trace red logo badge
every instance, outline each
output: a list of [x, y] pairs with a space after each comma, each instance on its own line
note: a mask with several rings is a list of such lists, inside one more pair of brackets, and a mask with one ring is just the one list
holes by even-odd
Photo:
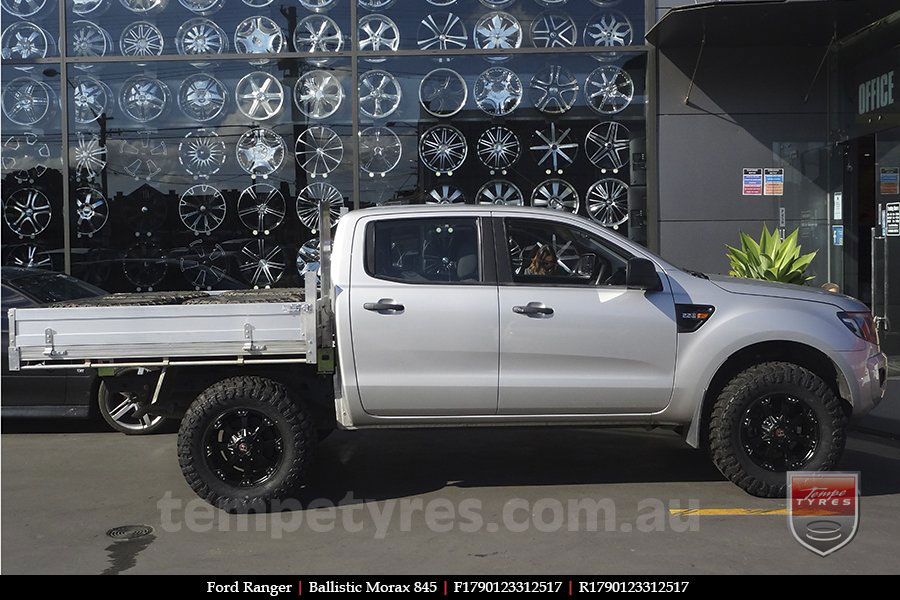
[[810, 472], [794, 471], [787, 474], [788, 523], [793, 535], [802, 545], [821, 556], [825, 556], [841, 548], [851, 541], [857, 531], [859, 511], [859, 473]]

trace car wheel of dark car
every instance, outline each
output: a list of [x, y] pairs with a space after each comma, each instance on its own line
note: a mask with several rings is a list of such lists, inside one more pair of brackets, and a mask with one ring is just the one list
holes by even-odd
[[[165, 424], [166, 420], [164, 416], [152, 413], [148, 402], [140, 400], [138, 393], [127, 391], [114, 391], [104, 382], [100, 382], [98, 394], [98, 405], [101, 416], [108, 425], [117, 431], [130, 435], [138, 435], [149, 434], [159, 431]], [[135, 371], [135, 369], [120, 371], [117, 375]]]

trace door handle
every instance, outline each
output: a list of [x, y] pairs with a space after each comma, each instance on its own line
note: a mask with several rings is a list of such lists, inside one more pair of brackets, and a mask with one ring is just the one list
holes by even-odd
[[554, 310], [551, 308], [546, 306], [542, 303], [538, 302], [530, 302], [526, 305], [513, 306], [512, 311], [517, 314], [528, 315], [538, 315], [549, 316], [554, 314]]
[[400, 312], [405, 310], [404, 304], [399, 304], [390, 299], [381, 299], [376, 302], [368, 302], [363, 305], [363, 308], [370, 311], [381, 312]]

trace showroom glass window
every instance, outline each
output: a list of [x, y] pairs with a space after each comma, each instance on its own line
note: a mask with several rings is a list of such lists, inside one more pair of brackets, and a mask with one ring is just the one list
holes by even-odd
[[318, 267], [318, 206], [324, 202], [337, 220], [342, 208], [421, 203], [494, 203], [530, 205], [579, 213], [626, 233], [630, 141], [645, 137], [645, 2], [641, 0], [59, 0], [3, 0], [3, 263], [63, 270], [110, 291], [205, 289], [301, 285], [301, 273]]

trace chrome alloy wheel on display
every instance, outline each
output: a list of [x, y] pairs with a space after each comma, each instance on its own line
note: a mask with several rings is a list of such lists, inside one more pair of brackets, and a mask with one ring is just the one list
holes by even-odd
[[[75, 20], [67, 29], [68, 44], [67, 48], [73, 56], [90, 58], [106, 56], [113, 48], [112, 38], [106, 30], [87, 20]], [[90, 68], [90, 65], [74, 65], [83, 69]]]
[[246, 75], [240, 79], [235, 88], [235, 99], [240, 112], [250, 119], [259, 120], [266, 120], [277, 116], [281, 110], [284, 99], [284, 91], [282, 85], [275, 76], [265, 72], [257, 71]]
[[440, 205], [453, 204], [464, 204], [466, 200], [462, 191], [456, 186], [449, 184], [443, 184], [429, 191], [425, 199], [425, 204], [436, 204]]
[[398, 80], [390, 73], [383, 70], [377, 69], [366, 72], [359, 76], [358, 89], [359, 96], [358, 103], [360, 112], [365, 115], [374, 119], [384, 118], [390, 115], [399, 107], [402, 91]]
[[191, 242], [188, 246], [186, 255], [180, 258], [179, 265], [182, 273], [195, 290], [209, 290], [222, 281], [227, 272], [228, 258], [226, 252], [220, 244], [208, 244], [203, 240], [199, 239]]
[[454, 127], [446, 125], [438, 125], [432, 127], [422, 134], [420, 138], [419, 149], [420, 158], [425, 166], [439, 175], [443, 174], [450, 175], [461, 167], [467, 156], [467, 143], [461, 132]]
[[[337, 52], [343, 48], [344, 38], [341, 30], [334, 20], [324, 15], [309, 15], [298, 22], [293, 34], [295, 51], [309, 54]], [[320, 66], [326, 63], [328, 59], [318, 59], [309, 61]]]
[[586, 197], [587, 211], [589, 216], [603, 226], [616, 229], [628, 220], [628, 201], [627, 201], [629, 186], [620, 180], [612, 178], [606, 178], [598, 181], [589, 188]]
[[236, 147], [236, 155], [238, 162], [242, 169], [253, 177], [261, 176], [264, 180], [282, 166], [287, 150], [286, 145], [282, 137], [270, 129], [257, 127], [243, 133], [238, 140]]
[[[319, 245], [320, 243], [318, 238], [312, 238], [301, 245], [298, 251], [296, 259], [296, 266], [299, 277], [303, 278], [307, 272], [312, 272], [317, 274], [317, 279], [319, 279], [320, 263], [320, 252]], [[319, 285], [322, 282], [318, 281]]]
[[[362, 17], [358, 24], [358, 50], [363, 51], [386, 52], [393, 52], [398, 50], [400, 41], [400, 32], [394, 21], [384, 15], [374, 14]], [[369, 58], [370, 62], [380, 61], [385, 59]]]
[[317, 182], [306, 186], [298, 194], [296, 202], [296, 209], [298, 217], [303, 224], [314, 234], [318, 233], [320, 222], [319, 217], [320, 209], [328, 209], [332, 229], [336, 226], [341, 216], [341, 208], [345, 206], [345, 197], [337, 188], [330, 184], [322, 182]]
[[50, 54], [56, 54], [56, 46], [52, 36], [39, 26], [27, 21], [19, 21], [11, 24], [5, 28], [0, 36], [0, 56], [5, 60], [29, 60], [45, 58]]
[[298, 137], [295, 143], [295, 156], [298, 163], [311, 178], [325, 177], [340, 165], [343, 158], [343, 144], [339, 136], [330, 128], [323, 126], [313, 126], [303, 131]]
[[29, 126], [37, 124], [50, 114], [56, 99], [54, 91], [48, 84], [31, 77], [18, 77], [7, 83], [2, 91], [2, 112], [13, 123], [23, 126]]
[[32, 184], [48, 170], [48, 165], [51, 159], [52, 152], [48, 143], [30, 131], [22, 134], [16, 134], [3, 137], [0, 147], [0, 164], [3, 174], [11, 174], [16, 183], [23, 184]]
[[490, 169], [492, 174], [498, 171], [505, 175], [508, 168], [518, 160], [521, 149], [518, 137], [508, 128], [501, 126], [495, 126], [488, 129], [480, 135], [476, 143], [477, 153], [479, 160]]
[[256, 235], [268, 235], [283, 222], [286, 212], [286, 205], [284, 197], [279, 189], [269, 184], [261, 183], [256, 183], [244, 189], [240, 194], [237, 205], [237, 210], [240, 222]]
[[504, 12], [493, 12], [483, 16], [476, 23], [473, 34], [474, 46], [479, 49], [494, 49], [501, 50], [517, 48], [521, 46], [523, 36], [521, 26], [514, 16]]
[[199, 15], [206, 16], [213, 14], [220, 10], [224, 4], [224, 0], [179, 0], [179, 2], [183, 7], [192, 12]]
[[162, 55], [164, 47], [164, 41], [162, 33], [155, 25], [146, 21], [137, 21], [126, 26], [122, 32], [119, 42], [120, 51], [122, 55], [140, 57]]
[[183, 193], [179, 201], [179, 216], [183, 224], [196, 235], [210, 235], [212, 231], [219, 227], [224, 220], [227, 210], [227, 205], [223, 194], [216, 188], [207, 184], [199, 184], [191, 187]]
[[565, 48], [574, 47], [578, 40], [578, 30], [574, 21], [568, 14], [549, 10], [543, 12], [533, 20], [530, 29], [531, 42], [534, 47], [553, 48]]
[[630, 76], [618, 66], [608, 65], [597, 68], [587, 76], [585, 83], [585, 97], [590, 107], [595, 111], [601, 114], [614, 114], [622, 111], [630, 105], [634, 94], [634, 85]]
[[14, 246], [6, 254], [4, 262], [5, 265], [29, 269], [53, 270], [54, 267], [51, 255], [42, 246], [37, 244], [28, 243]]
[[119, 96], [119, 105], [123, 112], [133, 120], [142, 123], [150, 122], [161, 116], [167, 107], [170, 96], [168, 86], [160, 80], [144, 75], [136, 75], [126, 80], [122, 85]]
[[[272, 19], [262, 16], [254, 16], [243, 20], [237, 25], [234, 36], [235, 51], [239, 53], [256, 54], [276, 54], [282, 51], [284, 46], [284, 35], [281, 29]], [[253, 61], [258, 63], [263, 61]]]
[[77, 76], [72, 79], [73, 116], [77, 124], [86, 124], [94, 122], [107, 111], [110, 99], [113, 95], [112, 91], [107, 84], [94, 77], [88, 76]]
[[569, 0], [534, 0], [540, 5], [546, 7], [559, 7], [565, 5]]
[[31, 16], [39, 12], [45, 5], [48, 0], [1, 0], [0, 4], [4, 10], [17, 17], [24, 18]]
[[239, 269], [242, 274], [254, 288], [269, 288], [281, 279], [285, 271], [286, 263], [283, 250], [280, 246], [269, 242], [263, 238], [248, 241], [242, 248], [239, 254]]
[[477, 204], [513, 206], [524, 206], [525, 202], [524, 197], [520, 189], [514, 184], [506, 180], [496, 179], [487, 182], [478, 190], [475, 200]]
[[590, 19], [584, 30], [584, 46], [606, 47], [627, 46], [631, 45], [633, 38], [633, 27], [625, 15], [617, 11], [610, 11], [596, 15]]
[[99, 135], [93, 132], [89, 133], [79, 131], [76, 135], [78, 139], [72, 148], [73, 162], [77, 181], [90, 181], [96, 178], [107, 165], [107, 147], [101, 143]]
[[52, 219], [52, 208], [49, 200], [43, 192], [35, 188], [23, 188], [10, 193], [3, 205], [3, 213], [4, 219], [10, 230], [20, 238], [34, 238], [48, 227]]
[[452, 13], [439, 13], [428, 15], [420, 21], [417, 44], [420, 50], [451, 50], [462, 49], [467, 46], [468, 34], [464, 23], [461, 18]]
[[630, 133], [624, 125], [611, 121], [606, 121], [596, 125], [589, 130], [585, 140], [585, 151], [591, 163], [600, 168], [604, 174], [609, 170], [616, 174], [629, 163], [629, 155]]
[[481, 110], [492, 116], [504, 116], [514, 111], [520, 103], [523, 95], [523, 87], [520, 78], [512, 71], [503, 67], [492, 67], [480, 74], [474, 84], [473, 92], [475, 101]]
[[494, 9], [503, 8], [512, 4], [516, 0], [478, 0], [486, 7]]
[[159, 138], [153, 133], [149, 131], [140, 131], [133, 137], [121, 140], [121, 153], [126, 163], [124, 168], [125, 172], [137, 180], [143, 179], [149, 181], [161, 172], [168, 158], [168, 148], [164, 140]]
[[140, 14], [148, 14], [158, 12], [162, 10], [166, 7], [168, 0], [120, 0], [121, 4], [127, 9], [132, 12]]
[[75, 204], [74, 208], [76, 219], [75, 228], [78, 238], [85, 237], [91, 238], [96, 233], [102, 229], [109, 217], [109, 204], [102, 192], [94, 186], [84, 186], [76, 189], [74, 194]]
[[178, 104], [182, 112], [188, 117], [199, 122], [209, 121], [217, 117], [222, 113], [226, 103], [227, 93], [225, 86], [217, 79], [211, 75], [203, 73], [196, 73], [185, 78], [179, 87]]
[[326, 12], [335, 6], [338, 0], [299, 0], [300, 4], [309, 11], [316, 12]]
[[465, 105], [468, 93], [468, 87], [463, 77], [454, 70], [447, 68], [437, 68], [425, 75], [419, 86], [419, 99], [422, 106], [429, 114], [438, 117], [449, 117], [461, 111]]
[[270, 5], [275, 0], [241, 0], [244, 4], [253, 8], [261, 8]]
[[386, 9], [394, 4], [395, 0], [358, 0], [358, 5], [363, 8], [370, 11], [374, 11]]
[[145, 240], [136, 243], [128, 249], [122, 259], [122, 266], [125, 277], [136, 287], [137, 291], [153, 291], [153, 287], [159, 284], [165, 277], [168, 271], [167, 254], [155, 243], [149, 240]]
[[339, 108], [344, 96], [344, 91], [339, 79], [329, 71], [321, 70], [314, 70], [305, 73], [298, 79], [294, 87], [294, 100], [297, 107], [307, 117], [318, 119], [326, 118], [334, 114]]
[[97, 17], [106, 11], [109, 7], [111, 0], [73, 0], [72, 7], [72, 12], [79, 16]]
[[561, 114], [572, 108], [576, 101], [579, 89], [579, 83], [574, 75], [559, 65], [551, 65], [538, 72], [532, 77], [529, 89], [531, 100], [534, 106], [544, 113], [555, 114]]
[[538, 164], [546, 169], [546, 174], [556, 173], [561, 174], [564, 168], [572, 164], [577, 156], [579, 148], [579, 144], [571, 134], [571, 128], [558, 129], [555, 123], [551, 123], [548, 129], [536, 130], [530, 150], [535, 153]]
[[229, 41], [226, 33], [220, 26], [210, 19], [203, 17], [197, 17], [185, 21], [177, 30], [175, 38], [176, 51], [182, 55], [205, 54], [221, 54], [229, 51]]
[[200, 128], [187, 133], [179, 143], [178, 150], [178, 156], [179, 162], [187, 174], [191, 175], [193, 179], [206, 179], [219, 172], [226, 160], [227, 155], [225, 142], [221, 139], [216, 131], [210, 129]]
[[391, 129], [384, 127], [369, 127], [359, 133], [359, 161], [360, 169], [371, 177], [379, 176], [383, 177], [399, 163], [402, 152], [402, 145], [398, 136]]
[[533, 191], [531, 199], [532, 206], [573, 213], [577, 213], [580, 205], [579, 197], [575, 189], [568, 183], [560, 179], [548, 179], [537, 186]]

